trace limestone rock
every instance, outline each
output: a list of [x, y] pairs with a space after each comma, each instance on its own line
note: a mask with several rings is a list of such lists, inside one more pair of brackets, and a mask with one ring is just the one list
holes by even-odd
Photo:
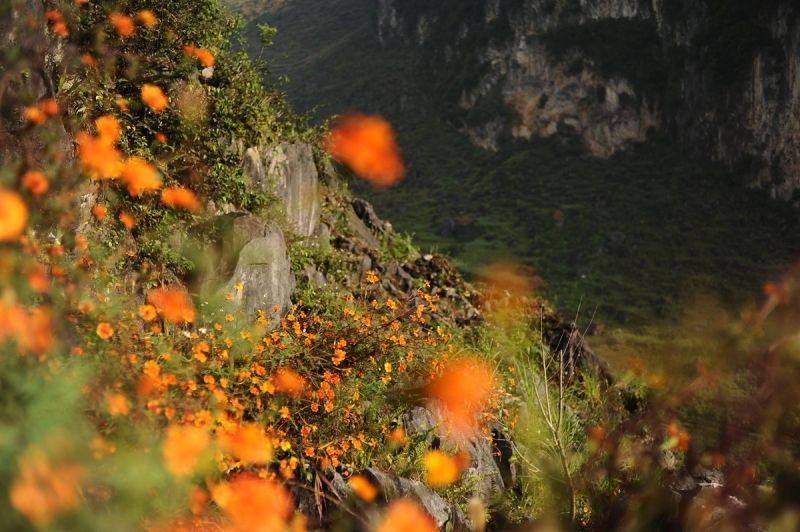
[[[228, 214], [227, 230], [222, 233], [226, 237], [223, 246], [223, 256], [236, 257], [232, 274], [222, 289], [225, 293], [233, 294], [233, 304], [246, 312], [252, 317], [256, 316], [259, 310], [263, 310], [273, 326], [278, 321], [280, 316], [291, 306], [291, 297], [295, 284], [283, 234], [275, 223], [266, 223], [251, 215], [237, 215], [232, 220]], [[240, 291], [235, 288], [240, 282], [243, 286]], [[280, 310], [277, 314], [271, 311], [276, 307]]]
[[[471, 460], [463, 475], [474, 483], [473, 495], [487, 502], [500, 492], [512, 486], [517, 474], [511, 469], [510, 458], [511, 449], [507, 439], [499, 426], [493, 427], [491, 440], [480, 434], [456, 440], [444, 439], [438, 432], [436, 419], [429, 409], [415, 406], [403, 415], [403, 426], [406, 433], [410, 437], [424, 435], [431, 448], [440, 448], [448, 452], [454, 452], [458, 448], [469, 453]], [[506, 471], [501, 471], [500, 464]]]
[[359, 216], [357, 215], [355, 210], [351, 207], [345, 209], [347, 222], [354, 237], [360, 240], [364, 244], [370, 248], [377, 249], [380, 247], [380, 243], [375, 235]]
[[290, 228], [299, 236], [308, 237], [314, 234], [319, 222], [321, 193], [319, 186], [319, 176], [314, 159], [313, 152], [309, 144], [300, 142], [284, 142], [277, 145], [269, 146], [249, 147], [244, 152], [242, 170], [256, 190], [273, 194], [280, 199]]
[[387, 502], [402, 498], [410, 497], [419, 501], [426, 511], [434, 520], [439, 530], [445, 531], [456, 532], [469, 530], [466, 520], [460, 508], [447, 502], [440, 496], [431, 490], [421, 482], [393, 475], [375, 468], [368, 468], [362, 473], [379, 488], [381, 497]]

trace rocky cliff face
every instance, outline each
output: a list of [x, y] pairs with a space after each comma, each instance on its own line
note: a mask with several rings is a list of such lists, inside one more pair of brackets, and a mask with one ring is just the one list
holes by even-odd
[[424, 49], [443, 89], [444, 105], [451, 106], [450, 116], [476, 145], [496, 149], [504, 139], [577, 135], [592, 154], [606, 158], [631, 141], [643, 141], [651, 128], [665, 129], [681, 141], [694, 156], [712, 159], [743, 173], [751, 184], [768, 187], [776, 197], [790, 198], [800, 184], [800, 10], [789, 0], [750, 1], [578, 0], [493, 0], [421, 2], [378, 0], [378, 34], [384, 46], [412, 46]]

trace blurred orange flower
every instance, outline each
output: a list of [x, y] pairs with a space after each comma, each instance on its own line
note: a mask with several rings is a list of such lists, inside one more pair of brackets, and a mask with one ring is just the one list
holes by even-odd
[[25, 203], [17, 192], [10, 190], [0, 189], [0, 242], [16, 241], [21, 235], [25, 229], [28, 219], [28, 209]]
[[390, 504], [385, 515], [376, 532], [436, 532], [437, 528], [434, 521], [419, 504], [409, 499], [399, 499]]
[[177, 324], [194, 321], [195, 315], [195, 308], [188, 294], [184, 289], [176, 287], [163, 287], [150, 290], [147, 295], [147, 301], [155, 307], [164, 318], [169, 322]]
[[41, 101], [40, 106], [41, 110], [48, 116], [56, 116], [59, 112], [59, 108], [58, 104], [55, 99], [49, 98]]
[[405, 171], [404, 164], [395, 141], [394, 132], [388, 122], [378, 116], [369, 116], [357, 114], [343, 117], [335, 123], [325, 140], [325, 147], [332, 157], [348, 166], [359, 176], [377, 188], [391, 187], [399, 182]]
[[95, 218], [99, 221], [103, 221], [107, 213], [105, 206], [97, 202], [92, 208], [92, 213]]
[[427, 387], [427, 395], [440, 407], [447, 428], [456, 433], [468, 433], [474, 431], [476, 423], [476, 417], [485, 407], [494, 389], [494, 378], [493, 373], [488, 366], [480, 360], [472, 358], [461, 358], [447, 363], [440, 375], [432, 380]]
[[52, 519], [76, 506], [79, 502], [78, 487], [83, 477], [83, 470], [77, 465], [66, 464], [55, 466], [51, 464], [46, 455], [39, 449], [29, 449], [19, 459], [19, 473], [9, 488], [9, 498], [12, 506], [37, 526], [42, 527], [50, 523]]
[[190, 475], [198, 465], [202, 454], [208, 447], [210, 443], [210, 438], [207, 429], [184, 425], [170, 425], [166, 431], [166, 439], [163, 449], [163, 456], [166, 467], [172, 474], [179, 477]]
[[197, 48], [191, 45], [184, 45], [183, 50], [185, 55], [197, 59], [204, 67], [212, 67], [215, 63], [215, 58], [212, 52], [205, 48]]
[[121, 172], [121, 179], [127, 185], [128, 193], [133, 197], [138, 197], [143, 193], [158, 190], [161, 185], [161, 179], [155, 167], [143, 159], [136, 157], [132, 157], [124, 162]]
[[49, 184], [43, 172], [31, 170], [24, 173], [21, 178], [21, 184], [33, 194], [37, 196], [41, 195], [47, 192]]
[[138, 312], [139, 317], [145, 321], [151, 321], [157, 317], [157, 312], [154, 306], [147, 304], [140, 306]]
[[273, 383], [277, 391], [283, 392], [293, 396], [298, 396], [305, 388], [306, 384], [305, 380], [294, 370], [287, 368], [278, 368], [273, 377]]
[[274, 480], [262, 479], [250, 474], [241, 474], [229, 481], [221, 483], [211, 488], [212, 498], [228, 517], [233, 525], [233, 530], [244, 532], [271, 532], [284, 529], [293, 511], [293, 502], [291, 496], [283, 486]]
[[96, 328], [96, 332], [97, 336], [104, 340], [108, 340], [114, 335], [114, 330], [111, 325], [105, 322], [100, 322]]
[[34, 124], [39, 125], [43, 124], [47, 119], [58, 114], [59, 112], [59, 107], [57, 103], [53, 98], [41, 100], [38, 105], [28, 106], [24, 107], [22, 113], [24, 119]]
[[93, 178], [98, 179], [111, 179], [119, 177], [122, 167], [122, 156], [109, 139], [102, 136], [95, 137], [85, 132], [79, 132], [76, 138], [78, 150], [78, 157], [80, 160], [82, 169]]
[[52, 322], [51, 312], [45, 307], [37, 307], [30, 310], [18, 305], [5, 305], [0, 302], [0, 343], [4, 342], [9, 339], [16, 341], [19, 353], [34, 353], [41, 354], [49, 350], [53, 343]]
[[128, 399], [122, 394], [116, 393], [106, 395], [106, 408], [108, 413], [112, 416], [127, 416], [130, 410]]
[[119, 214], [119, 220], [127, 230], [131, 230], [136, 226], [136, 222], [132, 215], [127, 212], [123, 212]]
[[371, 502], [378, 496], [378, 489], [372, 482], [362, 475], [353, 475], [348, 481], [348, 483], [357, 497], [358, 497], [366, 502]]
[[139, 11], [136, 15], [137, 20], [143, 25], [149, 28], [152, 28], [156, 26], [158, 22], [158, 20], [154, 13], [151, 10], [145, 9]]
[[432, 487], [445, 487], [457, 481], [468, 458], [461, 454], [453, 456], [438, 450], [431, 450], [426, 453], [424, 457], [424, 464], [426, 472], [426, 483]]
[[97, 129], [97, 135], [101, 140], [110, 144], [115, 144], [120, 139], [121, 126], [116, 118], [110, 115], [103, 115], [95, 120], [95, 124]]
[[46, 114], [37, 106], [26, 106], [23, 110], [22, 114], [24, 119], [31, 123], [36, 125], [40, 125], [44, 123], [47, 119]]
[[122, 38], [128, 38], [134, 35], [135, 29], [135, 25], [132, 18], [119, 12], [112, 12], [108, 17], [109, 21], [115, 29], [118, 35]]
[[183, 209], [193, 213], [198, 213], [202, 211], [202, 205], [197, 197], [191, 190], [181, 187], [166, 187], [161, 194], [161, 200], [164, 205], [170, 207]]
[[159, 113], [166, 109], [169, 104], [169, 100], [163, 91], [159, 86], [151, 84], [144, 84], [141, 89], [140, 97], [142, 102], [155, 112]]
[[273, 451], [270, 439], [264, 433], [263, 428], [256, 424], [250, 423], [235, 427], [228, 431], [221, 432], [218, 436], [218, 442], [221, 448], [244, 463], [257, 464], [264, 464], [269, 462], [272, 458]]

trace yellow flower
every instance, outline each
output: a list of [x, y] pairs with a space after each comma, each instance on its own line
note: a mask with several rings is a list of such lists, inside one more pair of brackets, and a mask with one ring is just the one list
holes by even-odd
[[442, 487], [447, 486], [457, 481], [460, 475], [461, 469], [458, 459], [441, 451], [433, 450], [426, 453], [424, 459], [424, 464], [426, 471], [426, 483], [432, 487]]

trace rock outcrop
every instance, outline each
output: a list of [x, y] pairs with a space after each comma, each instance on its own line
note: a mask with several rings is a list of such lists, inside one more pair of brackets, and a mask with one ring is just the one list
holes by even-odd
[[273, 195], [279, 199], [286, 215], [288, 225], [294, 233], [302, 237], [310, 237], [318, 227], [320, 212], [320, 201], [319, 176], [315, 163], [311, 146], [301, 142], [285, 142], [272, 146], [249, 147], [244, 153], [243, 172], [250, 180], [255, 189]]
[[[0, 164], [10, 155], [24, 153], [33, 160], [40, 161], [49, 156], [70, 159], [73, 155], [73, 145], [60, 116], [53, 117], [46, 128], [32, 128], [23, 118], [22, 113], [24, 106], [49, 98], [54, 98], [62, 77], [64, 49], [60, 41], [46, 31], [44, 5], [41, 1], [12, 2], [0, 9], [0, 47], [4, 50], [16, 48], [19, 54], [15, 59], [21, 68], [4, 72], [4, 64], [0, 63]], [[28, 22], [23, 32], [19, 19]]]
[[509, 456], [505, 456], [501, 449], [501, 441], [507, 441], [500, 427], [494, 427], [490, 435], [477, 434], [452, 440], [439, 432], [435, 416], [427, 408], [413, 407], [403, 417], [403, 426], [406, 434], [410, 437], [424, 437], [431, 449], [441, 449], [451, 452], [458, 450], [467, 451], [470, 461], [463, 473], [464, 481], [472, 486], [472, 495], [481, 499], [487, 504], [506, 489], [513, 489], [516, 476], [515, 466], [511, 462]]
[[291, 296], [295, 286], [294, 276], [292, 272], [283, 233], [275, 223], [265, 222], [250, 214], [234, 213], [221, 216], [218, 223], [223, 261], [222, 275], [232, 267], [232, 271], [223, 284], [222, 293], [233, 295], [232, 304], [245, 311], [253, 318], [261, 310], [273, 326], [291, 305]]
[[777, 197], [788, 198], [800, 187], [800, 7], [793, 1], [742, 2], [633, 0], [522, 0], [517, 2], [448, 0], [426, 3], [380, 0], [378, 4], [378, 36], [385, 46], [416, 47], [430, 59], [431, 69], [445, 87], [442, 105], [458, 110], [453, 119], [476, 145], [496, 149], [505, 138], [577, 136], [594, 156], [609, 156], [632, 141], [643, 141], [651, 127], [670, 132], [695, 156], [714, 160], [742, 173], [751, 184], [767, 187]]

